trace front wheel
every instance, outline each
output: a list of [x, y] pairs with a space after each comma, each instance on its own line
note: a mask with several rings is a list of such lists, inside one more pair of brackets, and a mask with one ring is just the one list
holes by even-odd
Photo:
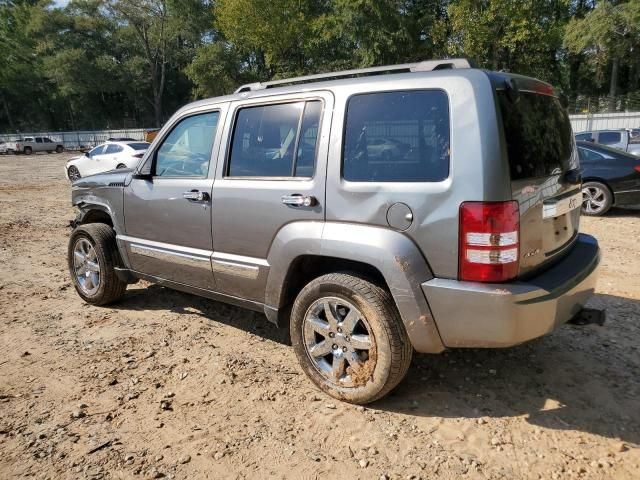
[[585, 182], [582, 188], [583, 198], [582, 213], [588, 216], [600, 216], [605, 214], [611, 207], [613, 203], [613, 195], [607, 186], [599, 182]]
[[68, 170], [68, 176], [70, 181], [72, 182], [77, 180], [81, 178], [81, 174], [76, 166], [70, 166]]
[[57, 152], [55, 153], [59, 153], [58, 154], [63, 152], [64, 150], [63, 146], [59, 145], [60, 146], [57, 146], [55, 151]]
[[121, 163], [116, 166], [116, 169], [124, 169], [128, 167], [125, 164]]
[[70, 239], [68, 249], [68, 265], [74, 286], [80, 297], [88, 303], [96, 305], [103, 305], [114, 302], [122, 297], [127, 287], [126, 283], [121, 281], [115, 273], [115, 267], [120, 265], [120, 257], [117, 249], [115, 233], [111, 227], [105, 224], [95, 223], [78, 226], [73, 232]]
[[386, 395], [403, 379], [410, 365], [413, 350], [404, 326], [391, 296], [387, 291], [365, 279], [348, 273], [332, 273], [317, 278], [304, 287], [295, 300], [291, 314], [290, 333], [295, 353], [302, 368], [310, 379], [324, 392], [340, 400], [357, 404], [370, 403]]
[[27, 155], [31, 155], [32, 153], [32, 148], [30, 147], [25, 147], [23, 151], [24, 154]]

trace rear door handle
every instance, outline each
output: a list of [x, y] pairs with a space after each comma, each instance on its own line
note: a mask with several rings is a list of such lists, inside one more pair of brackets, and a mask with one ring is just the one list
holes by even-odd
[[207, 192], [203, 192], [196, 190], [191, 190], [193, 191], [185, 192], [183, 194], [183, 198], [192, 201], [200, 201], [198, 202], [207, 201], [211, 198]]
[[304, 207], [311, 207], [317, 205], [317, 200], [312, 196], [307, 196], [300, 194], [293, 194], [289, 195], [283, 195], [281, 198], [282, 203], [289, 206]]

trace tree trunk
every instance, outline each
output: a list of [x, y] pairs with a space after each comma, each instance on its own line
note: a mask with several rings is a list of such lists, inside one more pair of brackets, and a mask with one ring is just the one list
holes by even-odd
[[162, 125], [162, 93], [157, 94], [159, 95], [154, 95], [154, 111], [155, 127], [158, 128]]
[[4, 95], [2, 95], [2, 98], [4, 110], [8, 121], [9, 126], [12, 132], [15, 132], [15, 130], [13, 122], [8, 106], [8, 104]]
[[618, 92], [617, 89], [618, 83], [619, 65], [620, 61], [618, 57], [614, 57], [613, 59], [611, 75], [610, 88], [609, 94], [610, 102], [609, 111], [615, 111], [616, 97]]

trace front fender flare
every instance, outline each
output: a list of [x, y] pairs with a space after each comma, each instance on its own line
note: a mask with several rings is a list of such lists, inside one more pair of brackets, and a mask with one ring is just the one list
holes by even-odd
[[304, 255], [312, 255], [339, 258], [361, 262], [377, 269], [384, 278], [401, 316], [413, 347], [419, 352], [434, 353], [440, 352], [445, 349], [420, 284], [433, 278], [433, 274], [417, 246], [404, 234], [387, 228], [332, 222], [294, 222], [283, 227], [276, 235], [267, 259], [271, 266], [267, 281], [265, 299], [266, 305], [281, 308], [284, 300], [283, 286], [290, 267], [297, 258]]

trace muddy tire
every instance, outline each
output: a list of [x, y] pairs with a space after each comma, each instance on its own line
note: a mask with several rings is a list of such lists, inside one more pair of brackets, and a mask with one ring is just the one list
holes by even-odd
[[410, 365], [413, 349], [391, 295], [384, 289], [359, 276], [347, 273], [331, 273], [313, 280], [301, 290], [294, 303], [291, 315], [290, 329], [292, 344], [300, 365], [310, 379], [324, 392], [340, 400], [357, 404], [370, 403], [384, 396], [397, 386], [404, 377]]
[[24, 154], [27, 155], [31, 155], [32, 153], [32, 148], [30, 147], [25, 147], [23, 151]]
[[122, 297], [127, 287], [126, 283], [121, 281], [116, 274], [114, 267], [121, 266], [121, 259], [117, 249], [115, 233], [111, 227], [105, 224], [94, 223], [79, 226], [72, 233], [69, 241], [68, 252], [68, 265], [74, 287], [82, 299], [91, 304], [98, 305], [105, 305], [116, 301]]

